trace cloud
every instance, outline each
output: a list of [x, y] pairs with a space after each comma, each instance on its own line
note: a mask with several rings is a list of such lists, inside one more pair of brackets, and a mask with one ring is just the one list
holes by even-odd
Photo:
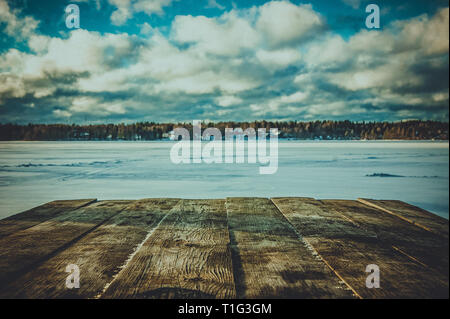
[[146, 22], [141, 25], [140, 26], [140, 33], [143, 35], [149, 35], [153, 33], [154, 31], [153, 27], [151, 25]]
[[237, 74], [229, 72], [223, 71], [221, 73], [204, 70], [206, 71], [197, 74], [184, 77], [180, 77], [166, 82], [162, 82], [154, 86], [157, 92], [183, 92], [189, 94], [201, 94], [212, 93], [217, 90], [226, 93], [235, 93], [249, 90], [257, 86], [258, 82], [241, 77]]
[[449, 7], [438, 10], [437, 14], [430, 19], [427, 15], [423, 15], [410, 21], [404, 21], [396, 23], [396, 28], [402, 29], [399, 37], [401, 40], [398, 45], [398, 50], [422, 50], [426, 55], [444, 54], [448, 53], [449, 47]]
[[301, 44], [325, 28], [325, 22], [321, 15], [314, 11], [310, 5], [296, 5], [286, 1], [273, 1], [258, 7], [254, 7], [248, 10], [232, 10], [217, 17], [210, 18], [203, 16], [176, 16], [172, 25], [172, 39], [180, 43], [194, 45], [204, 52], [220, 55], [237, 55], [246, 49], [254, 49], [258, 47], [265, 47], [270, 50], [282, 49], [286, 47], [294, 47]]
[[[447, 8], [441, 10], [431, 19], [425, 16], [393, 24], [387, 30], [373, 34], [367, 31], [363, 31], [351, 38], [346, 49], [344, 49], [341, 55], [353, 60], [352, 69], [337, 73], [333, 81], [350, 90], [373, 89], [384, 89], [390, 91], [410, 90], [420, 92], [421, 88], [426, 86], [429, 79], [427, 75], [437, 70], [448, 70], [448, 51], [449, 47], [448, 36], [448, 22], [449, 12]], [[437, 90], [442, 89], [436, 85]], [[356, 54], [358, 59], [353, 59]]]
[[52, 111], [53, 115], [57, 118], [67, 118], [71, 117], [72, 114], [69, 112], [64, 110], [58, 109], [56, 109]]
[[312, 9], [311, 5], [301, 5], [297, 6], [287, 1], [274, 1], [264, 4], [259, 10], [259, 17], [256, 24], [257, 28], [265, 35], [270, 46], [275, 47], [287, 45], [291, 46], [300, 44], [305, 40], [310, 38], [315, 34], [323, 29], [325, 25], [322, 16]]
[[301, 57], [299, 50], [295, 49], [283, 49], [271, 51], [261, 49], [256, 52], [256, 57], [259, 61], [262, 64], [270, 69], [282, 69], [294, 64], [300, 61]]
[[0, 25], [5, 24], [6, 26], [3, 32], [4, 32], [9, 36], [14, 37], [18, 41], [26, 40], [27, 39], [34, 35], [39, 24], [39, 22], [32, 17], [28, 16], [22, 17], [19, 9], [13, 10], [9, 7], [7, 0], [0, 0]]
[[360, 7], [361, 1], [362, 0], [342, 0], [342, 2], [348, 5], [349, 6], [350, 6], [354, 9], [358, 9]]
[[206, 8], [213, 8], [222, 10], [226, 8], [224, 6], [219, 4], [216, 0], [208, 0], [208, 4], [207, 2]]
[[225, 107], [242, 103], [243, 101], [242, 99], [232, 95], [226, 95], [222, 96], [215, 98], [215, 102], [220, 106]]
[[97, 98], [87, 96], [78, 97], [74, 98], [66, 114], [81, 113], [87, 113], [95, 115], [116, 114], [125, 114], [125, 108], [122, 102], [119, 101], [115, 102], [103, 102]]
[[[82, 121], [93, 118], [97, 121], [189, 121], [195, 118], [215, 120], [294, 119], [323, 119], [394, 120], [406, 117], [448, 119], [449, 92], [448, 87], [448, 8], [439, 9], [434, 15], [424, 15], [394, 22], [377, 31], [363, 29], [346, 37], [328, 29], [326, 19], [309, 5], [297, 5], [284, 1], [273, 1], [260, 6], [243, 9], [236, 8], [213, 17], [181, 15], [175, 17], [166, 30], [147, 22], [136, 25], [136, 34], [124, 33], [120, 27], [114, 33], [89, 31], [81, 29], [72, 31], [62, 38], [29, 32], [27, 36], [17, 33], [17, 39], [25, 39], [29, 49], [10, 48], [0, 54], [0, 110], [3, 121]], [[116, 1], [115, 7], [123, 6], [125, 21], [141, 8], [131, 1]], [[8, 8], [9, 20], [23, 21], [19, 12]], [[158, 14], [157, 6], [146, 11]]]
[[123, 61], [132, 61], [135, 53], [134, 47], [138, 45], [135, 37], [124, 34], [101, 34], [79, 29], [70, 33], [69, 39], [51, 38], [41, 44], [46, 47], [35, 53], [24, 53], [12, 48], [0, 57], [0, 79], [8, 89], [10, 84], [15, 83], [17, 89], [12, 93], [5, 89], [0, 94], [0, 100], [10, 97], [24, 97], [30, 94], [36, 98], [46, 97], [53, 94], [59, 89], [65, 89], [76, 90], [79, 82], [86, 81], [111, 70], [118, 70], [127, 63]]
[[172, 25], [172, 39], [183, 44], [190, 44], [194, 45], [201, 51], [218, 55], [238, 55], [243, 49], [253, 49], [260, 42], [259, 35], [252, 27], [250, 23], [245, 19], [240, 17], [233, 11], [218, 18], [209, 18], [202, 16], [197, 17], [189, 16], [177, 16]]
[[101, 2], [103, 1], [101, 0], [72, 0], [71, 2], [79, 3], [83, 3], [94, 2], [95, 4], [95, 6], [97, 11], [101, 9], [102, 7]]
[[179, 0], [153, 0], [149, 1], [145, 0], [108, 0], [108, 3], [117, 9], [113, 12], [111, 16], [111, 22], [115, 25], [119, 26], [124, 24], [133, 17], [135, 13], [142, 12], [150, 16], [154, 14], [161, 15], [164, 13], [164, 8], [171, 6], [173, 2]]

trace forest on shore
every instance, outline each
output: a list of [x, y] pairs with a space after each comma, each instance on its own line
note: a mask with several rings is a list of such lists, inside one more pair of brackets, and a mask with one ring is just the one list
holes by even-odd
[[[446, 122], [413, 120], [415, 121], [387, 122], [363, 122], [341, 121], [283, 121], [277, 122], [267, 121], [202, 123], [202, 129], [209, 127], [218, 128], [224, 137], [225, 128], [240, 128], [244, 130], [250, 127], [255, 129], [266, 128], [267, 132], [272, 128], [279, 128], [279, 138], [305, 139], [342, 140], [354, 140], [365, 139], [369, 140], [386, 139], [421, 140], [448, 140], [450, 123]], [[91, 125], [63, 124], [30, 124], [26, 125], [8, 124], [0, 124], [0, 140], [34, 140], [39, 141], [62, 140], [154, 140], [169, 139], [171, 131], [177, 127], [185, 127], [192, 133], [192, 123], [164, 123], [143, 122], [130, 124], [95, 124]]]

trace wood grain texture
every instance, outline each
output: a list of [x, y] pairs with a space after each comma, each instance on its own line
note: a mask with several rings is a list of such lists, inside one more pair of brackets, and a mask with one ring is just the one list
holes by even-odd
[[162, 220], [159, 225], [108, 287], [102, 297], [107, 298], [235, 298], [235, 288], [233, 279], [231, 258], [224, 200], [181, 200]]
[[7, 236], [16, 232], [36, 225], [60, 214], [66, 212], [85, 206], [96, 201], [96, 199], [82, 199], [80, 200], [61, 200], [53, 201], [31, 209], [24, 212], [13, 215], [4, 219], [0, 220], [0, 238]]
[[[303, 237], [318, 253], [343, 279], [361, 298], [448, 298], [448, 288], [446, 293], [445, 287], [433, 273], [429, 274], [425, 268], [379, 240], [375, 232], [360, 227], [345, 216], [328, 207], [319, 201], [309, 198], [272, 198], [272, 200], [284, 215], [304, 237]], [[381, 287], [376, 289], [366, 288], [366, 279], [369, 274], [364, 271], [369, 264], [376, 264], [380, 269]]]
[[[1, 290], [0, 297], [7, 298], [92, 298], [101, 293], [106, 285], [113, 280], [113, 276], [118, 273], [128, 258], [145, 238], [148, 233], [153, 230], [170, 209], [177, 203], [180, 199], [143, 199], [127, 205], [125, 209], [85, 236], [74, 245], [61, 252]], [[68, 275], [65, 271], [67, 264], [76, 264], [80, 271], [80, 289], [68, 289], [65, 284], [65, 280]]]
[[227, 198], [227, 208], [229, 228], [233, 254], [233, 265], [236, 285], [237, 297], [242, 298], [350, 298], [354, 296], [351, 291], [344, 289], [344, 285], [340, 283], [338, 278], [326, 265], [323, 261], [316, 257], [294, 228], [283, 216], [269, 199], [263, 198]]
[[[351, 298], [357, 296], [365, 298], [448, 298], [448, 236], [434, 215], [398, 201], [372, 201], [364, 203], [346, 200], [315, 200], [311, 198], [230, 198], [226, 200], [201, 200], [149, 199], [137, 201], [55, 201], [0, 221], [0, 298], [235, 298]], [[379, 265], [381, 273], [381, 289], [367, 289], [365, 285], [367, 264]], [[67, 264], [77, 264], [81, 272], [80, 288], [69, 290], [65, 286]]]
[[377, 200], [360, 198], [357, 200], [362, 203], [376, 208], [405, 220], [417, 226], [441, 236], [448, 240], [449, 236], [449, 221], [446, 219], [415, 206], [396, 200]]
[[0, 285], [2, 288], [19, 277], [37, 267], [53, 255], [73, 244], [102, 223], [122, 211], [131, 201], [104, 201], [94, 203], [90, 205], [76, 210], [63, 213], [56, 217], [0, 239]]
[[380, 241], [384, 243], [392, 246], [401, 252], [429, 268], [430, 276], [433, 269], [440, 274], [443, 282], [448, 286], [448, 270], [449, 262], [448, 258], [449, 246], [448, 240], [414, 225], [397, 217], [366, 205], [356, 201], [344, 200], [321, 200], [330, 209], [334, 209], [345, 216], [364, 229], [376, 233]]

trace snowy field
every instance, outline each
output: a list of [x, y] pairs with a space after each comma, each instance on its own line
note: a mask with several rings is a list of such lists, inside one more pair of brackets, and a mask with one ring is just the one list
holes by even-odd
[[229, 196], [302, 196], [320, 198], [355, 199], [359, 197], [402, 200], [449, 218], [449, 142], [372, 141], [279, 141], [279, 167], [277, 173], [270, 175], [259, 175], [260, 164], [173, 164], [168, 156], [173, 142], [0, 142], [0, 219], [55, 199], [97, 198], [102, 199], [135, 199], [155, 197], [206, 198], [221, 198]]

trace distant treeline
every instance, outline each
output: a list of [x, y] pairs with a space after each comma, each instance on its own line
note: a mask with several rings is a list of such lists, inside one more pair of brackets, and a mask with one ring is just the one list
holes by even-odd
[[[202, 128], [215, 127], [221, 130], [223, 137], [225, 128], [235, 128], [240, 127], [244, 130], [249, 127], [256, 129], [261, 128], [278, 128], [280, 138], [306, 139], [341, 139], [345, 140], [356, 139], [387, 139], [428, 140], [432, 139], [443, 140], [448, 140], [449, 122], [428, 121], [378, 122], [325, 121], [302, 122], [296, 121], [275, 122], [265, 121], [256, 121], [252, 122], [231, 122], [203, 123]], [[177, 127], [185, 127], [192, 133], [192, 123], [162, 123], [145, 122], [132, 124], [111, 124], [89, 125], [43, 124], [18, 125], [12, 124], [0, 124], [0, 140], [156, 140], [169, 138], [171, 131]]]

